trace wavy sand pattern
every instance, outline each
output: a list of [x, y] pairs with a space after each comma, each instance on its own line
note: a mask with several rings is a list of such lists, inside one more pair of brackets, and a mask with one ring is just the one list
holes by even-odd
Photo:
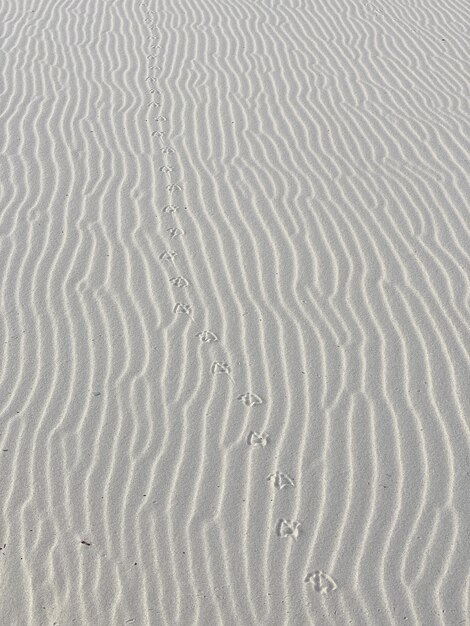
[[470, 624], [470, 480], [469, 378], [470, 343], [469, 6], [457, 0], [318, 2], [302, 0], [151, 0], [141, 3], [124, 0], [0, 0], [1, 30], [0, 323], [3, 346], [0, 381], [2, 487], [0, 553], [2, 571], [1, 624], [153, 625]]

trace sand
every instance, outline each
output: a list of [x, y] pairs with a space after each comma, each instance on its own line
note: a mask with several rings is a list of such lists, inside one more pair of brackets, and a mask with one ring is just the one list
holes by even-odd
[[469, 425], [470, 344], [469, 5], [458, 0], [319, 1], [293, 0], [2, 0], [0, 158], [1, 431], [0, 624], [10, 625], [315, 625], [470, 624], [470, 434]]

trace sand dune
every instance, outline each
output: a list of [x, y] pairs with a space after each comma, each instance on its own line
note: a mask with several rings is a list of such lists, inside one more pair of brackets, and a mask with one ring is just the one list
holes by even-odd
[[1, 310], [2, 357], [0, 378], [2, 489], [1, 521], [1, 624], [161, 625], [470, 624], [470, 501], [469, 360], [470, 354], [469, 87], [469, 6], [457, 1], [306, 2], [302, 0], [225, 0], [128, 2], [124, 0], [1, 0]]

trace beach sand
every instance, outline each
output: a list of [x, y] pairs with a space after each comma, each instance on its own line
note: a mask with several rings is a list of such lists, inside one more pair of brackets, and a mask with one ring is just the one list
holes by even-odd
[[470, 405], [469, 5], [455, 1], [176, 0], [1, 0], [0, 223], [1, 336], [0, 411], [1, 420], [0, 623], [5, 625], [300, 626], [307, 625], [470, 624]]

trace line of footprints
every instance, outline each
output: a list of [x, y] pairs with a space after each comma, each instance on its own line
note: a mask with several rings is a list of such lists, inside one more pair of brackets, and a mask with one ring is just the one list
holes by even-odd
[[[147, 38], [150, 52], [147, 56], [148, 66], [148, 74], [145, 79], [149, 87], [148, 91], [151, 97], [148, 107], [152, 113], [157, 112], [150, 120], [159, 126], [151, 132], [151, 136], [162, 142], [160, 151], [164, 158], [175, 154], [175, 149], [165, 143], [166, 131], [163, 126], [168, 122], [168, 118], [159, 112], [162, 103], [157, 99], [163, 94], [157, 89], [158, 82], [156, 73], [162, 68], [158, 65], [158, 55], [162, 48], [159, 44], [160, 38], [156, 33], [159, 28], [154, 24], [156, 12], [147, 8], [145, 22], [150, 32]], [[337, 585], [333, 578], [321, 570], [316, 570], [307, 574], [305, 581], [313, 586], [314, 590], [322, 594], [326, 594], [336, 589]], [[297, 540], [300, 534], [301, 523], [295, 520], [285, 519], [279, 519], [274, 530], [278, 537]], [[183, 185], [179, 182], [171, 181], [171, 175], [177, 169], [174, 164], [166, 162], [159, 166], [158, 171], [169, 178], [165, 188], [172, 197], [183, 191]], [[295, 480], [285, 472], [277, 471], [267, 477], [277, 490], [281, 490], [295, 487]], [[269, 442], [269, 433], [251, 430], [247, 438], [247, 444], [254, 448], [265, 448]], [[249, 408], [263, 404], [262, 398], [254, 393], [248, 392], [238, 396], [237, 400]], [[214, 361], [211, 366], [211, 374], [216, 375], [227, 375], [233, 383], [235, 382], [231, 376], [231, 367], [224, 361]], [[177, 301], [172, 309], [174, 314], [185, 315], [194, 321], [192, 315], [192, 309], [189, 303]], [[192, 284], [185, 276], [177, 275], [169, 277], [169, 282], [175, 289], [183, 290]], [[215, 333], [209, 330], [204, 330], [194, 335], [204, 344], [218, 342], [219, 338]], [[159, 255], [159, 259], [172, 265], [176, 269], [175, 259], [179, 256], [175, 250], [166, 250]], [[184, 230], [179, 224], [166, 228], [169, 238], [173, 240], [185, 234]], [[163, 214], [174, 215], [180, 212], [183, 208], [171, 201], [161, 209]], [[146, 7], [145, 2], [140, 5]]]

